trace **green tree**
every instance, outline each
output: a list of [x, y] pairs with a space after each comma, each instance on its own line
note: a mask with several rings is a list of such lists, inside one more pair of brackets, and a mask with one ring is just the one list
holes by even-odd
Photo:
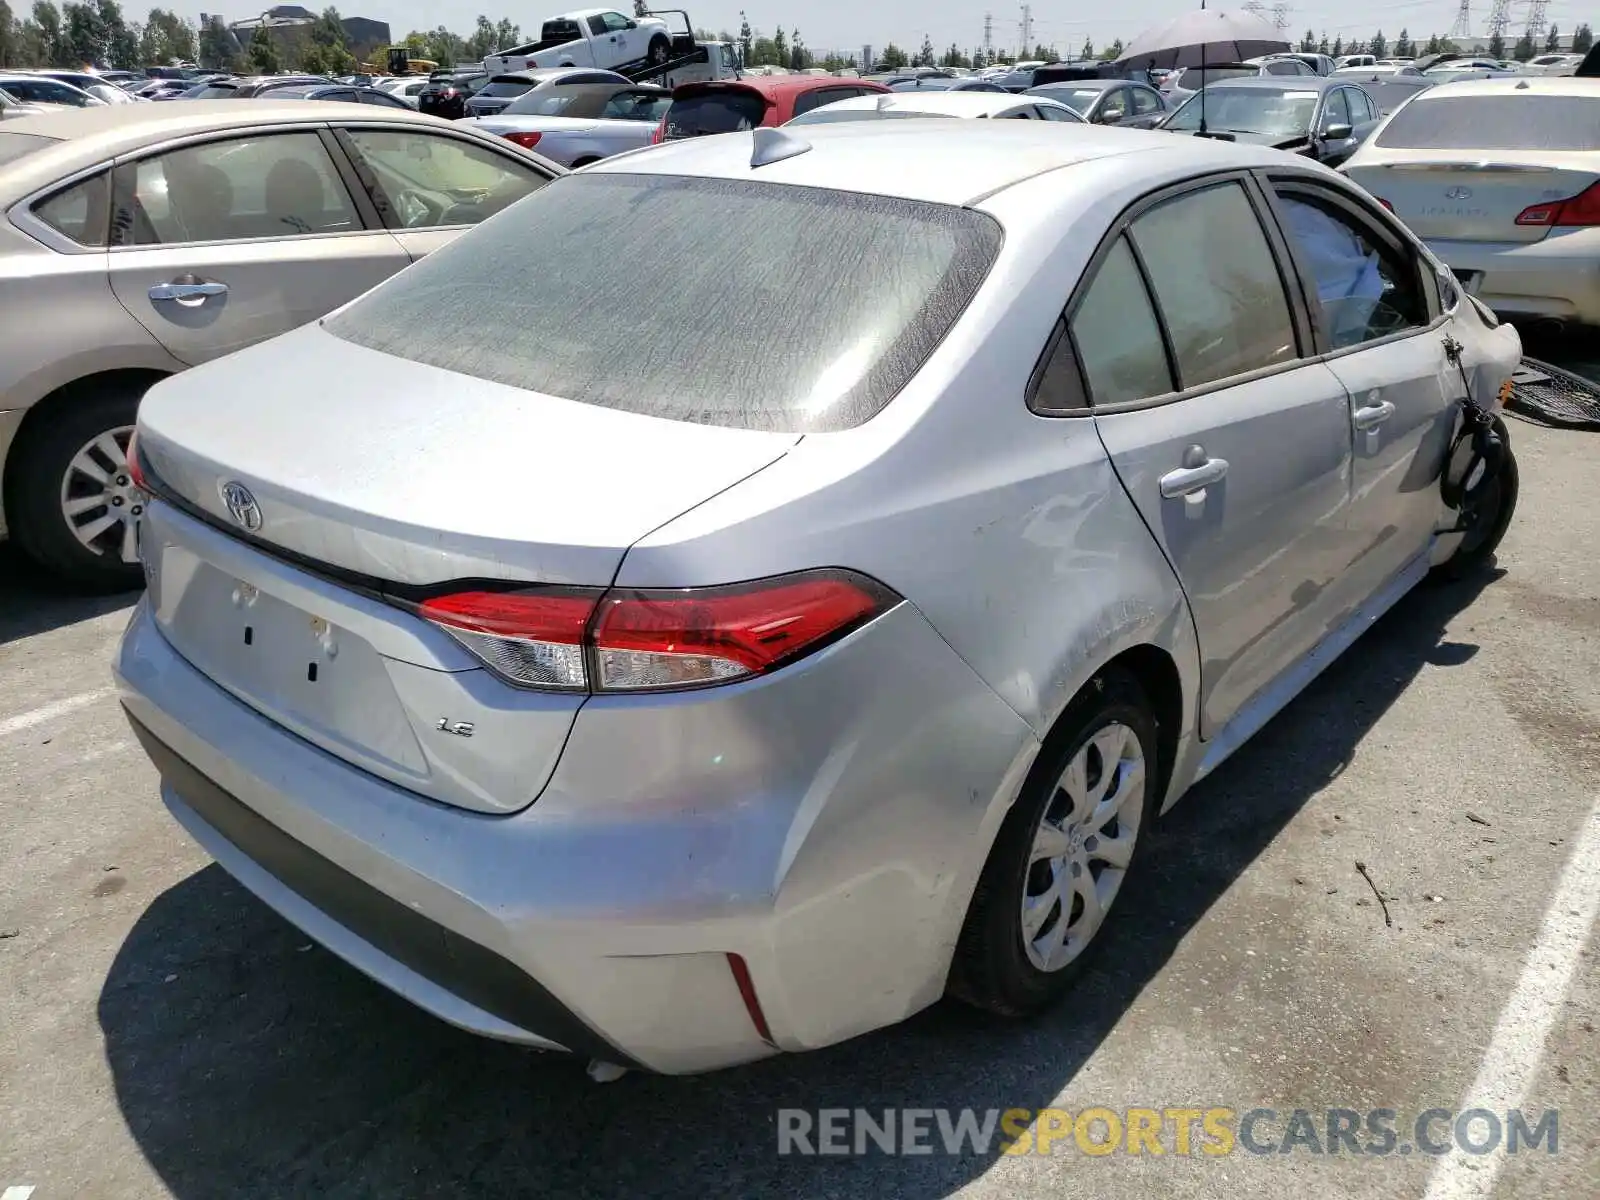
[[140, 35], [137, 56], [146, 64], [164, 65], [176, 61], [195, 61], [198, 51], [194, 30], [187, 21], [174, 12], [157, 7], [151, 9]]
[[1332, 57], [1337, 58], [1342, 56], [1346, 53], [1342, 36], [1336, 36], [1330, 53]]
[[1411, 40], [1407, 29], [1403, 27], [1394, 47], [1394, 53], [1396, 57], [1405, 58], [1411, 58], [1416, 56], [1416, 46]]
[[1387, 57], [1388, 42], [1380, 28], [1374, 36], [1370, 43], [1370, 53], [1379, 58]]
[[1560, 34], [1556, 24], [1552, 23], [1549, 28], [1544, 45], [1545, 53], [1557, 53], [1560, 49]]
[[19, 64], [17, 58], [20, 40], [20, 29], [6, 0], [0, 0], [0, 67], [10, 67]]
[[109, 33], [98, 6], [88, 3], [66, 3], [62, 9], [62, 53], [68, 65], [80, 69], [87, 66], [102, 65], [106, 56]]
[[821, 61], [820, 66], [831, 73], [835, 73], [851, 66], [852, 61], [831, 52]]
[[1325, 30], [1319, 40], [1316, 48], [1316, 52], [1326, 55], [1330, 53], [1330, 44]]
[[930, 36], [925, 34], [924, 39], [915, 61], [916, 66], [931, 67], [935, 65], [936, 55]]
[[789, 59], [789, 46], [787, 36], [781, 26], [776, 29], [772, 39], [774, 59], [773, 65], [787, 67]]
[[37, 44], [29, 59], [37, 64], [60, 67], [67, 65], [62, 14], [52, 0], [35, 0], [32, 10], [33, 41]]
[[1488, 56], [1497, 60], [1503, 60], [1506, 53], [1506, 48], [1503, 36], [1497, 33], [1490, 38], [1488, 45]]
[[897, 70], [910, 64], [909, 58], [905, 51], [891, 41], [883, 51], [878, 65], [885, 70]]
[[336, 75], [348, 73], [355, 64], [346, 44], [346, 35], [338, 9], [331, 7], [326, 8], [309, 29], [309, 43], [301, 54], [301, 67], [309, 73]]
[[1300, 41], [1297, 48], [1300, 52], [1307, 53], [1315, 52], [1316, 48], [1316, 37], [1313, 30], [1307, 29], [1304, 35]]
[[441, 24], [428, 34], [423, 35], [422, 53], [417, 56], [444, 65], [449, 65], [470, 60], [466, 41]]
[[97, 11], [104, 33], [102, 59], [108, 67], [123, 69], [139, 66], [139, 30], [127, 22], [116, 0], [98, 0]]
[[754, 36], [750, 51], [745, 56], [745, 66], [752, 67], [774, 65], [779, 65], [777, 49], [773, 39], [763, 36]]
[[1431, 34], [1424, 48], [1424, 55], [1434, 55], [1440, 53], [1440, 41], [1437, 34]]
[[480, 59], [488, 55], [497, 48], [496, 44], [497, 38], [495, 25], [485, 15], [479, 14], [473, 32], [465, 41], [465, 52], [468, 59]]
[[741, 24], [738, 39], [744, 59], [749, 62], [753, 48], [754, 38], [753, 30], [745, 13], [742, 9], [740, 12]]
[[1094, 45], [1091, 38], [1086, 37], [1078, 57], [1082, 60], [1092, 60], [1095, 56]]
[[204, 67], [223, 70], [236, 70], [242, 65], [235, 38], [229, 33], [221, 16], [209, 16], [206, 23], [199, 31], [197, 42], [198, 55], [195, 61]]
[[1109, 61], [1115, 62], [1120, 59], [1124, 51], [1124, 42], [1118, 37], [1105, 51], [1105, 58]]
[[520, 26], [507, 18], [503, 18], [495, 24], [496, 48], [510, 48], [520, 43], [522, 39]]
[[812, 57], [797, 27], [792, 33], [791, 38], [790, 58], [787, 64], [791, 70], [799, 72], [809, 69], [812, 64]]
[[283, 68], [276, 46], [270, 33], [265, 25], [258, 25], [252, 34], [245, 55], [247, 64], [254, 73], [262, 75], [276, 74]]
[[1586, 22], [1580, 24], [1575, 28], [1572, 43], [1572, 52], [1577, 53], [1585, 53], [1590, 49], [1593, 43], [1593, 36], [1590, 25]]
[[1537, 52], [1532, 36], [1526, 32], [1514, 43], [1513, 56], [1518, 62], [1526, 62], [1535, 56]]

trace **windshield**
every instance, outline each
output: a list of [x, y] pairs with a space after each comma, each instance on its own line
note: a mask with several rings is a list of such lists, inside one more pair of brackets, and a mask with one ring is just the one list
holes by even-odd
[[1063, 89], [1051, 88], [1047, 90], [1037, 89], [1032, 93], [1052, 99], [1068, 106], [1081, 115], [1085, 114], [1104, 93], [1105, 89]]
[[766, 101], [758, 92], [741, 88], [723, 88], [689, 94], [673, 100], [666, 117], [668, 138], [680, 138], [750, 130], [760, 125], [766, 113]]
[[757, 181], [580, 172], [558, 180], [422, 259], [324, 322], [330, 334], [386, 354], [510, 386], [619, 410], [696, 423], [787, 432], [838, 430], [864, 422], [895, 397], [957, 321], [1000, 249], [1001, 227], [988, 215], [959, 207]]
[[1448, 97], [1433, 93], [1401, 108], [1382, 130], [1376, 144], [1386, 148], [1403, 149], [1569, 151], [1586, 152], [1600, 150], [1600, 97], [1511, 94]]
[[789, 126], [882, 119], [921, 118], [949, 118], [953, 114], [938, 112], [918, 112], [902, 108], [880, 109], [876, 107], [838, 106], [823, 106], [788, 121]]
[[[1290, 137], [1307, 134], [1317, 104], [1319, 92], [1281, 90], [1269, 88], [1218, 87], [1205, 90], [1203, 113], [1209, 131]], [[1198, 130], [1202, 116], [1202, 97], [1198, 94], [1186, 101], [1166, 123], [1165, 128], [1177, 130]]]

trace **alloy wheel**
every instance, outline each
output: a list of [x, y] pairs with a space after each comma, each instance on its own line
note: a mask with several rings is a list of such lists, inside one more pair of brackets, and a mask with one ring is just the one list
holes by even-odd
[[1039, 971], [1059, 971], [1080, 955], [1098, 931], [1125, 878], [1143, 818], [1146, 762], [1139, 737], [1126, 725], [1112, 722], [1095, 731], [1069, 761], [1036, 827], [1021, 897], [1023, 942], [1029, 960]]
[[94, 554], [128, 563], [138, 562], [136, 525], [147, 498], [134, 484], [126, 465], [126, 451], [134, 429], [132, 425], [111, 428], [84, 445], [72, 458], [60, 485], [60, 512], [76, 539]]

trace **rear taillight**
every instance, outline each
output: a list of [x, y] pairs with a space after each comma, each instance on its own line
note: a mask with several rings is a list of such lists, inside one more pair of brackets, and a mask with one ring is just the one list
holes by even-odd
[[126, 466], [133, 485], [143, 490], [148, 490], [144, 473], [141, 466], [138, 453], [137, 428], [130, 436], [126, 454]]
[[445, 629], [480, 660], [510, 682], [523, 686], [570, 691], [635, 692], [703, 687], [768, 673], [826, 646], [900, 602], [898, 596], [873, 580], [850, 571], [824, 569], [723, 587], [676, 589], [533, 589], [517, 592], [468, 591], [428, 600], [417, 606], [420, 615]]
[[662, 144], [666, 140], [667, 126], [667, 120], [664, 116], [652, 134], [651, 144]]
[[1527, 207], [1518, 214], [1514, 222], [1520, 226], [1557, 227], [1586, 227], [1600, 225], [1600, 183], [1596, 183], [1575, 196], [1564, 200], [1545, 202]]
[[1374, 197], [1382, 207], [1391, 213], [1395, 212], [1393, 204], [1384, 198], [1378, 197]]
[[542, 136], [541, 132], [509, 132], [504, 134], [504, 138], [524, 148], [531, 149], [538, 144]]

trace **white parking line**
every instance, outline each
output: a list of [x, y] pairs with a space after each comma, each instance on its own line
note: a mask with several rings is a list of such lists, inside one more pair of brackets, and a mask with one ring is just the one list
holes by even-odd
[[[1462, 1108], [1482, 1107], [1500, 1115], [1523, 1104], [1550, 1031], [1560, 1013], [1586, 941], [1600, 912], [1600, 800], [1598, 796], [1564, 867], [1540, 929], [1511, 996], [1502, 1011], [1474, 1084], [1465, 1096]], [[1423, 1200], [1465, 1200], [1490, 1196], [1506, 1157], [1503, 1147], [1484, 1157], [1467, 1155], [1457, 1148], [1440, 1160], [1430, 1180]]]
[[14, 1185], [6, 1188], [4, 1192], [0, 1192], [0, 1200], [29, 1200], [36, 1188], [31, 1185]]
[[[22, 731], [85, 707], [114, 694], [115, 689], [108, 687], [96, 691], [78, 694], [5, 719], [0, 719], [0, 737]], [[0, 1200], [9, 1200], [6, 1195], [0, 1193]]]

